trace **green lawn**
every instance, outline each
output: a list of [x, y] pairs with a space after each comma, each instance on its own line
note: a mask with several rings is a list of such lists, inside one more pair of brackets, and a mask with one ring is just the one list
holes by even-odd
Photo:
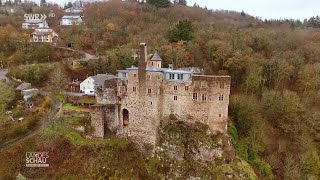
[[64, 98], [64, 95], [63, 94], [59, 94], [55, 96], [55, 97], [58, 101], [63, 102]]
[[58, 134], [62, 135], [73, 144], [77, 146], [88, 145], [100, 144], [117, 145], [127, 145], [128, 143], [127, 139], [121, 138], [101, 139], [87, 139], [81, 136], [79, 133], [72, 129], [64, 126], [63, 124], [58, 122], [53, 124], [49, 127], [44, 130], [44, 134], [48, 135], [51, 134]]
[[80, 111], [84, 109], [86, 107], [82, 106], [77, 106], [73, 105], [70, 103], [65, 103], [67, 104], [63, 104], [63, 109], [75, 111]]

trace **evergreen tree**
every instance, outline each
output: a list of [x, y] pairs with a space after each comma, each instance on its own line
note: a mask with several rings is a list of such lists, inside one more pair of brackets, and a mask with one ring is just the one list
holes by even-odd
[[40, 6], [46, 6], [47, 4], [46, 0], [41, 0], [40, 2]]
[[187, 5], [187, 1], [185, 0], [179, 0], [179, 3], [178, 4], [186, 6]]
[[157, 7], [158, 8], [166, 8], [170, 6], [170, 0], [147, 0], [147, 3], [151, 4]]
[[10, 0], [8, 1], [6, 1], [5, 4], [6, 6], [10, 6], [11, 7], [12, 5], [12, 1]]
[[65, 6], [64, 8], [67, 9], [73, 7], [73, 4], [70, 2], [68, 2]]
[[185, 0], [174, 0], [173, 3], [175, 4], [182, 5], [186, 6], [187, 5], [187, 1]]
[[179, 21], [173, 29], [169, 31], [168, 36], [170, 42], [178, 42], [182, 40], [183, 41], [189, 41], [193, 39], [194, 37], [194, 28], [191, 21], [187, 20], [181, 20], [183, 21]]
[[21, 4], [21, 0], [14, 0], [14, 4], [16, 5]]

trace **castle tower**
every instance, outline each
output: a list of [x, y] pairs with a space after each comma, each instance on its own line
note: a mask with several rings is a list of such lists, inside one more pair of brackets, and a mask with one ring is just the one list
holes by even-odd
[[156, 51], [150, 61], [148, 61], [148, 67], [159, 68], [161, 68], [162, 59], [161, 58], [158, 54]]

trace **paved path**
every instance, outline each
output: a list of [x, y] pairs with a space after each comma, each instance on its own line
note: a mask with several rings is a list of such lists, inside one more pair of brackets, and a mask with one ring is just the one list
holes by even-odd
[[14, 139], [10, 141], [0, 145], [0, 150], [11, 147], [12, 146], [16, 144], [18, 144], [36, 135], [44, 130], [50, 123], [56, 119], [60, 110], [61, 103], [56, 101], [55, 98], [47, 93], [41, 93], [42, 95], [47, 96], [52, 100], [52, 107], [50, 111], [44, 116], [40, 122], [39, 126], [38, 124], [34, 131], [31, 132], [25, 136], [20, 138]]
[[67, 50], [81, 53], [85, 54], [85, 57], [77, 60], [85, 60], [86, 61], [95, 59], [99, 59], [100, 58], [94, 55], [89, 54], [85, 52], [76, 50], [74, 49], [63, 47], [58, 47], [58, 48]]

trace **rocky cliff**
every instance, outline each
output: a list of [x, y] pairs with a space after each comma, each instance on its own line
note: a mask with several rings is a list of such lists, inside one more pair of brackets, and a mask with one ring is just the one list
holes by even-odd
[[254, 172], [248, 164], [237, 157], [234, 157], [231, 146], [229, 144], [228, 137], [224, 135], [213, 135], [210, 131], [208, 126], [200, 123], [192, 124], [194, 125], [178, 122], [161, 125], [157, 146], [153, 157], [149, 159], [148, 165], [148, 171], [153, 173], [154, 176], [160, 179], [221, 179], [256, 179], [257, 177]]

